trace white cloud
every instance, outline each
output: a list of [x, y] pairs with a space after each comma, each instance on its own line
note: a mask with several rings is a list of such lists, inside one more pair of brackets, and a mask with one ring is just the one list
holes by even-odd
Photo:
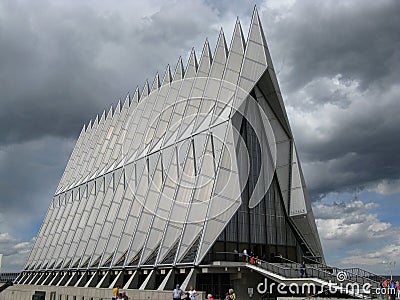
[[339, 266], [348, 267], [361, 266], [366, 268], [373, 272], [383, 274], [385, 273], [385, 266], [382, 266], [382, 260], [392, 260], [396, 258], [400, 252], [400, 239], [396, 237], [400, 235], [400, 228], [392, 226], [390, 223], [381, 221], [378, 216], [374, 211], [379, 205], [373, 202], [365, 203], [360, 200], [353, 200], [349, 202], [335, 202], [331, 204], [326, 204], [320, 203], [313, 206], [316, 221], [321, 240], [326, 256], [334, 260], [328, 262]]
[[390, 180], [392, 181], [387, 180], [383, 180], [370, 189], [372, 191], [382, 195], [391, 195], [395, 194], [400, 193], [400, 179], [398, 180]]
[[0, 233], [0, 243], [8, 242], [13, 240], [10, 235], [11, 234], [4, 232], [6, 233]]
[[6, 232], [0, 234], [0, 251], [3, 255], [2, 264], [2, 272], [17, 272], [21, 271], [29, 253], [34, 241], [34, 238], [28, 241], [22, 241], [18, 239], [10, 234]]
[[[400, 256], [400, 240], [396, 240], [397, 243], [393, 243], [386, 245], [382, 247], [377, 250], [371, 251], [364, 251], [359, 249], [354, 251], [351, 251], [349, 256], [345, 257], [342, 261], [343, 264], [350, 265], [354, 265], [356, 264], [365, 266], [371, 269], [379, 271], [382, 274], [388, 274], [389, 262], [398, 261], [398, 257]], [[397, 272], [398, 268], [394, 271]]]
[[389, 233], [388, 229], [395, 230], [399, 229], [393, 229], [390, 223], [379, 221], [377, 214], [373, 214], [373, 209], [377, 208], [379, 204], [373, 203], [364, 203], [359, 200], [353, 200], [349, 202], [336, 202], [332, 204], [316, 204], [313, 209], [316, 217], [316, 221], [322, 242], [329, 250], [333, 246], [338, 247], [342, 247], [349, 244], [355, 245], [373, 241], [377, 242], [388, 237]]
[[14, 249], [26, 249], [26, 248], [31, 246], [31, 242], [21, 242], [13, 246]]

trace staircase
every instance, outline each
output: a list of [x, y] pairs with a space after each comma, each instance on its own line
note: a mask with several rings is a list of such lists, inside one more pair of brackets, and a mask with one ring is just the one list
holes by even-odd
[[355, 282], [361, 285], [368, 283], [371, 284], [371, 288], [378, 288], [384, 279], [383, 277], [365, 270], [358, 268], [345, 268], [343, 269], [326, 265], [319, 262], [309, 257], [305, 257], [306, 261], [312, 266], [319, 269], [323, 270], [327, 270], [336, 275], [337, 277], [339, 273], [341, 274], [345, 274], [347, 279], [353, 282]]
[[285, 284], [288, 286], [295, 283], [299, 285], [304, 284], [313, 284], [318, 287], [318, 292], [306, 297], [310, 298], [323, 294], [321, 293], [329, 294], [336, 293], [345, 294], [354, 298], [364, 299], [371, 298], [377, 298], [376, 289], [380, 288], [380, 284], [383, 280], [382, 277], [362, 269], [354, 268], [343, 269], [326, 265], [319, 262], [311, 258], [307, 258], [305, 266], [305, 277], [301, 279], [300, 274], [301, 264], [281, 257], [278, 258], [282, 261], [278, 263], [270, 263], [265, 261], [259, 260], [254, 264], [247, 263], [246, 267], [255, 271], [279, 283]]

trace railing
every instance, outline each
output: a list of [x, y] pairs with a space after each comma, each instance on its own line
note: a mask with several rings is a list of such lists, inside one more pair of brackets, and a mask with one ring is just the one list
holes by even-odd
[[[318, 269], [326, 270], [336, 277], [336, 279], [341, 278], [346, 279], [340, 282], [342, 286], [346, 286], [348, 284], [357, 284], [361, 291], [363, 288], [368, 288], [369, 292], [364, 295], [364, 298], [377, 298], [376, 289], [380, 288], [383, 278], [380, 276], [359, 268], [351, 268], [341, 269], [336, 267], [332, 267], [312, 259], [308, 257], [306, 260], [311, 263], [311, 265]], [[335, 282], [337, 283], [337, 279]]]
[[[328, 266], [317, 261], [312, 264], [306, 264], [304, 265], [279, 256], [280, 263], [270, 263], [257, 259], [256, 265], [281, 276], [292, 278], [299, 277], [303, 268], [304, 272], [303, 276], [310, 278], [317, 278], [332, 285], [337, 292], [345, 292], [355, 297], [370, 298], [375, 298], [374, 289], [380, 286], [380, 282], [374, 280], [369, 277], [364, 277], [358, 274], [352, 273], [350, 269], [342, 269], [335, 267]], [[368, 288], [369, 291], [365, 296], [363, 288]], [[314, 295], [309, 296], [310, 299], [322, 293], [322, 291]], [[365, 271], [364, 275], [371, 275], [367, 271]]]
[[13, 285], [13, 283], [10, 279], [10, 281], [8, 281], [2, 285], [0, 287], [0, 293], [9, 287]]
[[343, 270], [351, 274], [354, 274], [363, 277], [368, 278], [376, 282], [380, 282], [379, 283], [383, 282], [385, 278], [381, 276], [370, 272], [360, 268], [345, 268]]
[[326, 265], [307, 257], [306, 259], [310, 264], [316, 268], [326, 270], [330, 272], [336, 276], [336, 277], [341, 276], [342, 278], [346, 278], [352, 281], [361, 285], [370, 284], [372, 288], [378, 288], [383, 280], [382, 277], [362, 269], [356, 268], [351, 268], [343, 269]]
[[[310, 265], [306, 265], [304, 269], [306, 278], [313, 278], [318, 279], [324, 282], [320, 285], [326, 288], [324, 289], [320, 289], [317, 294], [310, 295], [306, 298], [311, 298], [315, 297], [328, 290], [333, 292], [346, 293], [349, 295], [360, 298], [366, 298], [362, 295], [363, 291], [354, 287], [355, 283], [357, 285], [358, 283], [346, 277], [343, 281], [338, 279], [335, 273], [329, 272], [327, 270], [321, 269], [316, 268]], [[273, 273], [283, 276], [287, 278], [299, 278], [300, 272], [302, 265], [298, 263], [289, 260], [282, 257], [278, 257], [283, 261], [280, 263], [271, 263], [267, 262], [257, 259], [255, 265]], [[345, 288], [351, 286], [350, 290]]]
[[[383, 282], [385, 278], [381, 276], [368, 271], [360, 268], [342, 268], [341, 270], [345, 272], [349, 275], [356, 275], [362, 277], [368, 278], [375, 282], [379, 283]], [[304, 260], [309, 262], [313, 264], [315, 266], [322, 269], [334, 269], [334, 267], [332, 267], [323, 263], [322, 262], [322, 257], [304, 256]]]
[[[299, 278], [302, 274], [307, 278], [316, 278], [328, 283], [335, 288], [339, 293], [344, 291], [355, 297], [371, 298], [375, 298], [375, 289], [379, 287], [382, 277], [367, 271], [357, 268], [353, 268], [343, 269], [329, 266], [306, 256], [307, 263], [303, 265], [297, 262], [295, 262], [281, 256], [278, 256], [274, 258], [280, 262], [272, 263], [256, 258], [253, 263], [254, 265], [278, 275], [288, 278]], [[242, 253], [235, 253], [222, 252], [217, 254], [232, 255], [238, 257], [234, 260], [245, 260], [249, 262], [251, 258], [250, 256]], [[362, 295], [366, 292], [363, 288], [369, 288], [369, 293]], [[351, 286], [351, 290], [345, 288]], [[316, 296], [318, 294], [309, 296]]]
[[[273, 263], [267, 262], [256, 258], [254, 265], [255, 265], [279, 275], [283, 276], [287, 278], [299, 278], [301, 274], [302, 265], [301, 264], [282, 257], [277, 257], [282, 261], [279, 263]], [[305, 265], [305, 271], [304, 276], [310, 278], [316, 278], [320, 279], [324, 281], [335, 283], [337, 279], [335, 275], [323, 269], [319, 269], [314, 267], [310, 265]]]
[[299, 271], [295, 269], [288, 266], [285, 266], [278, 263], [271, 263], [264, 261], [260, 260], [256, 260], [258, 261], [253, 265], [260, 267], [269, 271], [287, 278], [292, 278], [299, 277]]

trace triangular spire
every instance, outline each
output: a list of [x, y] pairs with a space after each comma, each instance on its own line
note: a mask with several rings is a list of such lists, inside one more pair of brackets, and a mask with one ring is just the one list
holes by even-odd
[[160, 87], [160, 83], [159, 74], [157, 73], [153, 81], [153, 82], [152, 86], [151, 91], [153, 91], [159, 88]]
[[143, 88], [141, 96], [143, 96], [140, 98], [144, 99], [143, 98], [149, 95], [150, 91], [149, 84], [147, 80], [146, 81]]
[[138, 103], [140, 99], [140, 96], [139, 87], [137, 86], [133, 96], [132, 99], [131, 103]]
[[162, 84], [162, 86], [166, 84], [170, 84], [172, 80], [172, 77], [170, 67], [168, 64], [167, 67], [165, 71], [164, 77], [163, 78], [161, 86]]
[[111, 106], [107, 114], [107, 119], [113, 116], [113, 107]]
[[266, 66], [272, 67], [271, 60], [264, 33], [261, 24], [256, 6], [254, 9], [248, 36], [247, 45], [251, 50], [247, 51], [246, 56], [254, 59], [258, 62], [263, 64]]
[[218, 39], [215, 51], [213, 58], [213, 62], [212, 67], [210, 73], [210, 77], [217, 78], [222, 78], [223, 71], [226, 63], [227, 57], [227, 47], [224, 34], [222, 28], [221, 28]]
[[91, 119], [88, 124], [87, 127], [87, 129], [91, 129], [92, 127], [92, 119]]
[[128, 107], [130, 104], [131, 99], [130, 97], [130, 93], [128, 92], [125, 98], [124, 105], [123, 103], [123, 108]]
[[96, 115], [96, 118], [94, 120], [90, 120], [90, 121], [87, 127], [86, 126], [86, 131], [90, 130], [88, 129], [92, 130], [96, 128], [97, 128], [102, 120], [104, 121], [105, 117], [105, 115], [106, 111], [104, 109], [103, 112], [100, 118], [99, 119], [99, 115]]
[[184, 75], [184, 71], [182, 59], [183, 58], [179, 57], [178, 61], [173, 78], [174, 81], [183, 79]]
[[201, 57], [197, 76], [200, 77], [207, 77], [209, 73], [211, 67], [212, 61], [212, 56], [208, 40], [206, 40], [204, 44]]
[[100, 123], [105, 120], [106, 116], [106, 110], [104, 109], [100, 119], [99, 122]]
[[93, 121], [92, 119], [90, 125], [91, 126], [90, 129], [92, 130], [97, 128], [98, 124], [98, 114]]
[[185, 78], [192, 78], [196, 76], [198, 66], [197, 59], [196, 57], [194, 48], [193, 47], [187, 64], [187, 65], [185, 73]]
[[[258, 85], [264, 95], [268, 95], [268, 101], [270, 106], [286, 130], [287, 134], [291, 137], [291, 132], [287, 116], [276, 76], [274, 72], [270, 55], [262, 28], [257, 9], [255, 8], [253, 14], [247, 42], [245, 56], [242, 68], [242, 74], [246, 73], [247, 75], [239, 81], [239, 86], [246, 91], [250, 92], [256, 82], [260, 82]], [[248, 73], [250, 69], [252, 73]]]
[[236, 85], [238, 82], [239, 75], [244, 55], [245, 51], [245, 43], [242, 30], [239, 19], [237, 19], [234, 30], [229, 52], [227, 64], [227, 68], [225, 69], [224, 80], [232, 83]]
[[245, 48], [245, 40], [243, 34], [243, 33], [239, 19], [240, 18], [237, 18], [231, 43], [230, 48], [230, 53], [232, 51], [239, 54], [244, 54]]
[[121, 100], [119, 99], [115, 108], [114, 113], [115, 114], [117, 112], [121, 112], [122, 105], [121, 104]]
[[241, 74], [247, 74], [240, 79], [239, 85], [242, 89], [248, 92], [253, 88], [255, 84], [265, 72], [268, 66], [267, 60], [267, 56], [269, 56], [268, 49], [266, 45], [264, 35], [260, 23], [258, 13], [255, 6], [247, 39], [244, 61], [242, 65]]

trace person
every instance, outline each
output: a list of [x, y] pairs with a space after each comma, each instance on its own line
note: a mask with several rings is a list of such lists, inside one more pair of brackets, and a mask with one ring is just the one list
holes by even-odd
[[181, 299], [183, 294], [183, 291], [180, 289], [180, 285], [178, 284], [176, 284], [176, 288], [173, 291], [173, 299]]
[[186, 292], [184, 295], [186, 296], [182, 299], [185, 300], [190, 300], [191, 299], [190, 296], [189, 292]]
[[114, 286], [112, 293], [112, 300], [116, 300], [119, 292], [119, 288], [117, 284], [116, 286]]
[[397, 298], [400, 299], [400, 285], [399, 281], [396, 281], [396, 286], [397, 294]]
[[230, 300], [231, 298], [230, 299], [230, 295], [231, 294], [227, 293], [226, 293], [225, 297], [226, 295], [225, 300]]
[[118, 293], [118, 295], [117, 299], [119, 300], [123, 300], [122, 295], [122, 293]]
[[190, 288], [188, 292], [189, 294], [190, 299], [192, 300], [196, 300], [196, 296], [198, 296], [198, 294], [194, 288], [192, 287], [194, 286], [190, 286]]
[[128, 300], [128, 297], [125, 291], [123, 291], [122, 294], [122, 299], [124, 300]]
[[213, 296], [211, 295], [213, 294], [208, 294], [207, 297], [208, 300], [214, 300]]
[[301, 278], [305, 277], [306, 268], [305, 263], [304, 261], [303, 261], [300, 267], [300, 270]]
[[244, 249], [243, 251], [243, 255], [246, 262], [248, 262], [248, 254], [247, 249]]
[[384, 278], [386, 279], [383, 280], [382, 287], [384, 291], [381, 292], [382, 295], [385, 295], [385, 299], [388, 300], [389, 298], [388, 292], [389, 288], [389, 283], [388, 279]]
[[233, 289], [232, 288], [230, 289], [229, 290], [228, 292], [230, 297], [229, 299], [234, 300], [236, 300], [236, 295]]
[[395, 300], [396, 294], [396, 285], [394, 280], [391, 280], [390, 285], [390, 298], [391, 300]]
[[252, 255], [250, 258], [250, 264], [255, 265], [255, 259]]
[[262, 266], [262, 260], [257, 257], [256, 260], [258, 266]]

